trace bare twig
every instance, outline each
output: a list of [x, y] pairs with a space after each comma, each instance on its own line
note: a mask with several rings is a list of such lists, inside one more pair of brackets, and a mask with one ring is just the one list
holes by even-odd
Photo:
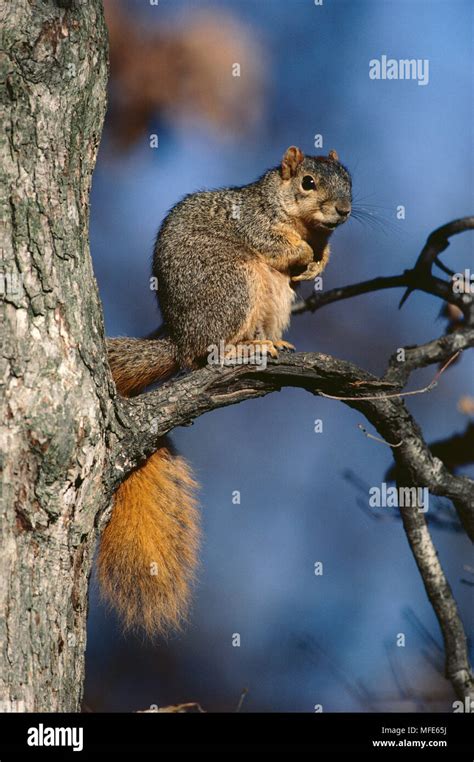
[[[424, 514], [413, 507], [399, 506], [406, 534], [421, 576], [427, 594], [438, 620], [444, 640], [445, 662], [445, 673], [459, 697], [474, 699], [474, 680], [469, 662], [467, 640], [454, 596], [441, 566]], [[407, 469], [399, 468], [397, 481], [398, 487], [417, 484]]]
[[397, 398], [412, 396], [429, 392], [433, 390], [437, 386], [439, 378], [447, 368], [459, 355], [461, 351], [458, 351], [451, 357], [447, 361], [437, 372], [431, 382], [427, 385], [418, 389], [409, 391], [389, 394], [383, 392], [379, 395], [369, 396], [371, 395], [357, 396], [338, 396], [320, 392], [321, 396], [336, 400], [346, 401], [362, 399]]
[[294, 305], [293, 313], [298, 314], [308, 311], [313, 312], [328, 304], [348, 298], [379, 290], [402, 287], [407, 287], [400, 303], [401, 307], [412, 291], [419, 290], [429, 293], [459, 307], [468, 326], [474, 326], [474, 296], [468, 293], [460, 294], [454, 292], [450, 281], [441, 280], [432, 274], [432, 266], [436, 262], [439, 266], [438, 255], [449, 246], [449, 237], [474, 228], [474, 217], [465, 217], [445, 224], [431, 233], [414, 267], [404, 271], [401, 275], [379, 277], [356, 284], [333, 289], [325, 293], [313, 294], [305, 300], [301, 301]]
[[402, 441], [394, 444], [385, 441], [385, 440], [375, 436], [368, 432], [362, 424], [358, 424], [358, 428], [363, 432], [366, 437], [372, 440], [386, 445], [393, 448], [399, 447], [402, 445]]
[[247, 696], [249, 691], [248, 688], [244, 688], [239, 698], [239, 700], [235, 711], [237, 712], [237, 713], [241, 711], [244, 702]]

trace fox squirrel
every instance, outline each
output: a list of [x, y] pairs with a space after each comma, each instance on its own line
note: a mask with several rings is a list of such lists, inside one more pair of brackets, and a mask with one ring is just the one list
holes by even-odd
[[[260, 179], [246, 186], [190, 194], [172, 208], [160, 228], [154, 250], [153, 273], [158, 279], [158, 300], [169, 336], [159, 339], [110, 338], [107, 343], [110, 367], [119, 393], [127, 397], [138, 393], [153, 382], [167, 378], [178, 370], [202, 366], [211, 345], [233, 348], [249, 344], [275, 357], [282, 348], [294, 348], [281, 338], [289, 323], [294, 293], [291, 283], [313, 279], [324, 270], [329, 258], [329, 238], [336, 227], [348, 219], [351, 209], [351, 177], [334, 150], [326, 156], [306, 156], [294, 145], [285, 152], [280, 166], [266, 172]], [[98, 559], [99, 579], [104, 595], [119, 612], [126, 627], [142, 627], [149, 636], [180, 625], [188, 604], [197, 561], [199, 522], [194, 491], [196, 486], [187, 463], [173, 455], [162, 439], [153, 455], [124, 481], [115, 494], [111, 520], [103, 532]]]

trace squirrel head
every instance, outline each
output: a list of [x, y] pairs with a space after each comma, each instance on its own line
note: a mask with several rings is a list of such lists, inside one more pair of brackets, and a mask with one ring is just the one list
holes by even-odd
[[347, 220], [351, 212], [352, 192], [350, 172], [339, 162], [337, 152], [332, 149], [327, 156], [305, 156], [299, 148], [291, 145], [284, 154], [280, 167], [282, 201], [286, 212], [292, 217], [297, 218], [309, 228], [320, 228], [332, 230]]

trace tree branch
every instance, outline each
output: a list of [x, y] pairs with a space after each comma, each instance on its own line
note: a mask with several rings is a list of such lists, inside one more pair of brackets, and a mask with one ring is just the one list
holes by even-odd
[[[469, 662], [467, 640], [454, 596], [440, 563], [424, 514], [420, 511], [412, 508], [400, 507], [400, 511], [407, 538], [424, 584], [425, 589], [438, 620], [444, 641], [445, 663], [445, 675], [450, 681], [458, 697], [474, 699], [474, 679]], [[399, 468], [397, 483], [400, 488], [410, 485], [419, 486], [405, 469]]]
[[458, 352], [470, 347], [474, 347], [474, 328], [463, 328], [453, 333], [445, 335], [423, 345], [407, 347], [404, 348], [404, 359], [400, 361], [398, 350], [390, 358], [387, 370], [383, 377], [385, 381], [403, 386], [406, 384], [412, 371], [436, 363], [442, 363]]
[[451, 474], [438, 459], [433, 457], [416, 424], [406, 409], [401, 399], [383, 396], [400, 392], [414, 369], [449, 358], [455, 352], [474, 345], [474, 330], [468, 329], [438, 339], [419, 347], [405, 349], [406, 361], [399, 373], [392, 357], [386, 375], [379, 379], [351, 363], [326, 355], [312, 353], [284, 354], [277, 360], [269, 360], [266, 368], [256, 365], [239, 365], [228, 367], [207, 367], [166, 383], [154, 392], [131, 399], [117, 401], [119, 419], [123, 425], [115, 449], [110, 484], [112, 490], [132, 470], [157, 449], [157, 439], [178, 426], [189, 426], [194, 419], [207, 412], [252, 398], [263, 396], [287, 386], [301, 388], [313, 394], [328, 394], [352, 397], [345, 403], [361, 411], [387, 442], [402, 442], [401, 446], [393, 449], [395, 458], [416, 475], [416, 483], [430, 488], [432, 494], [448, 497], [453, 501], [468, 536], [474, 540], [474, 483], [469, 478]]
[[124, 426], [121, 442], [117, 446], [115, 458], [121, 478], [155, 450], [157, 438], [164, 435], [176, 427], [190, 425], [194, 419], [207, 412], [252, 398], [263, 396], [287, 386], [300, 387], [312, 392], [337, 390], [342, 393], [349, 388], [353, 389], [351, 383], [366, 381], [374, 383], [376, 378], [351, 364], [326, 355], [310, 353], [289, 354], [284, 352], [277, 361], [268, 359], [268, 367], [252, 364], [228, 366], [209, 366], [168, 382], [153, 392], [130, 399], [119, 399], [117, 403], [120, 417]]
[[446, 269], [438, 261], [438, 255], [449, 246], [449, 237], [474, 228], [474, 217], [467, 217], [452, 221], [442, 226], [431, 233], [413, 268], [406, 270], [399, 275], [380, 277], [343, 287], [336, 288], [324, 293], [314, 293], [305, 300], [298, 302], [293, 309], [293, 314], [300, 314], [307, 311], [314, 312], [325, 305], [370, 292], [392, 288], [403, 287], [407, 288], [400, 304], [400, 308], [413, 290], [419, 290], [429, 293], [459, 307], [468, 326], [474, 326], [474, 298], [472, 294], [459, 294], [454, 292], [450, 281], [441, 280], [432, 274], [432, 269], [434, 262]]

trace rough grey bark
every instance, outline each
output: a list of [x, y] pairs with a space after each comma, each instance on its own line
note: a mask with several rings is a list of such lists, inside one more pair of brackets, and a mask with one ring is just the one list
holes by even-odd
[[6, 228], [2, 275], [3, 346], [1, 356], [2, 410], [3, 496], [0, 510], [2, 542], [0, 568], [0, 709], [35, 711], [79, 710], [83, 682], [88, 580], [95, 543], [95, 518], [108, 499], [101, 489], [109, 395], [101, 312], [88, 249], [89, 189], [105, 112], [107, 69], [107, 37], [100, 0], [64, 3], [17, 0], [2, 5], [3, 65], [5, 79], [6, 139], [2, 150], [4, 169], [2, 208]]

